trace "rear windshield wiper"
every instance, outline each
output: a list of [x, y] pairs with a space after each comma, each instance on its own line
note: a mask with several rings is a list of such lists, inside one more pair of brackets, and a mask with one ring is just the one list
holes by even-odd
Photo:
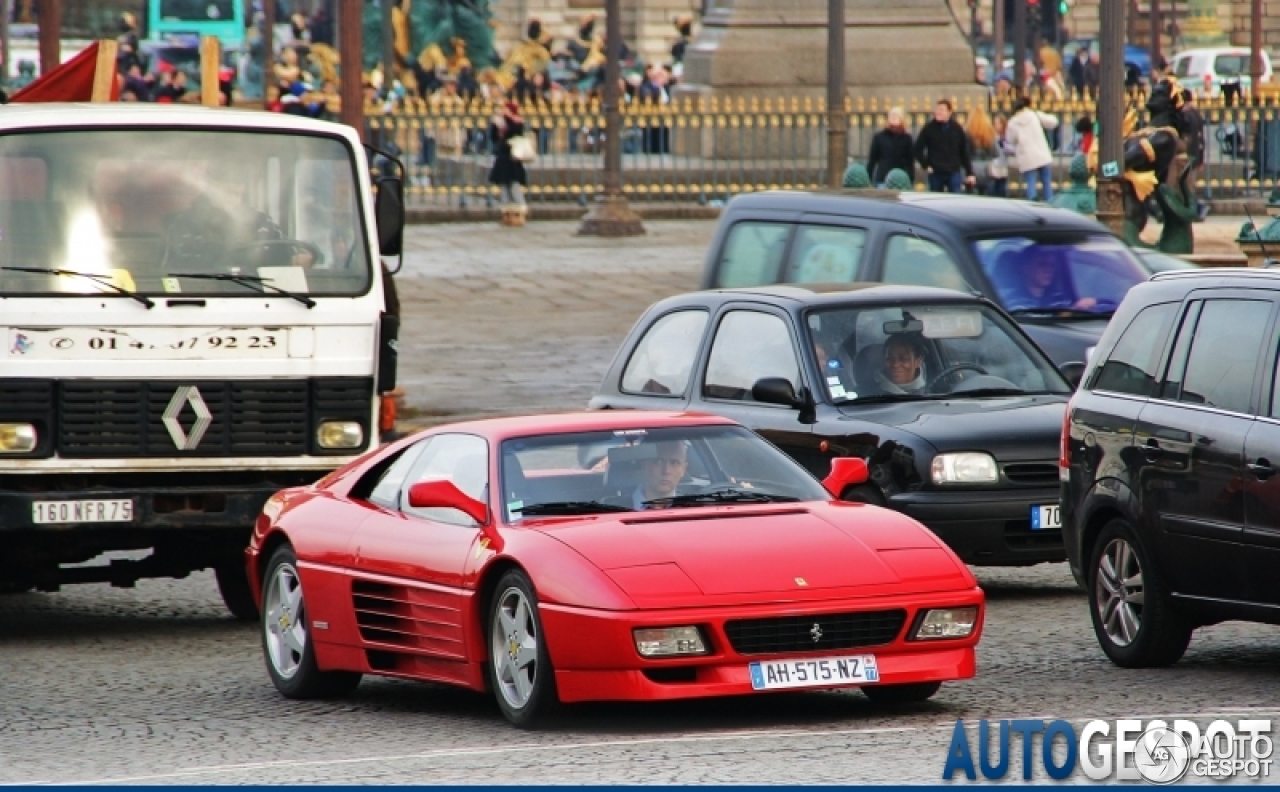
[[660, 506], [671, 507], [707, 504], [732, 503], [764, 503], [797, 502], [801, 499], [796, 497], [736, 488], [727, 488], [709, 492], [686, 494], [648, 500], [643, 502], [646, 507]]
[[169, 277], [233, 282], [250, 288], [257, 287], [263, 294], [268, 291], [291, 298], [305, 305], [308, 309], [312, 308], [317, 304], [314, 300], [307, 296], [288, 291], [267, 283], [265, 278], [254, 276], [224, 273], [212, 273], [208, 274], [174, 274]]
[[520, 508], [510, 510], [525, 516], [563, 515], [576, 515], [598, 513], [630, 512], [634, 510], [630, 507], [598, 501], [565, 501], [559, 502], [537, 503], [525, 505]]
[[143, 295], [119, 286], [111, 282], [111, 276], [56, 268], [40, 268], [9, 266], [0, 266], [0, 270], [18, 272], [41, 274], [50, 274], [58, 276], [72, 276], [85, 278], [108, 288], [117, 293], [130, 298], [142, 304], [148, 309], [153, 309], [155, 302]]

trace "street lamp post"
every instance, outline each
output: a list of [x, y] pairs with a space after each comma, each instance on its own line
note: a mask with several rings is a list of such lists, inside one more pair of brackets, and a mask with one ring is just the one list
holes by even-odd
[[1262, 25], [1263, 17], [1262, 0], [1251, 0], [1251, 34], [1250, 38], [1251, 50], [1250, 70], [1251, 80], [1251, 94], [1256, 105], [1259, 101], [1259, 94], [1263, 72], [1262, 53]]
[[276, 4], [274, 0], [263, 0], [262, 5], [263, 27], [262, 52], [262, 79], [264, 108], [269, 106], [268, 89], [274, 82], [274, 35]]
[[397, 0], [381, 0], [382, 63], [383, 69], [384, 90], [390, 91], [396, 71], [395, 36], [394, 31], [394, 8]]
[[1125, 27], [1125, 0], [1101, 0], [1100, 63], [1100, 88], [1098, 115], [1100, 127], [1097, 192], [1097, 219], [1119, 235], [1123, 233], [1124, 216], [1123, 199], [1123, 123], [1125, 103], [1123, 46]]
[[362, 0], [338, 0], [338, 29], [339, 57], [341, 70], [340, 91], [340, 121], [354, 128], [361, 139], [365, 139], [363, 95], [362, 16]]
[[581, 221], [577, 234], [613, 237], [640, 235], [646, 233], [641, 219], [630, 207], [622, 189], [622, 146], [621, 90], [618, 84], [621, 78], [620, 64], [622, 49], [621, 17], [620, 0], [606, 0], [606, 57], [604, 94], [605, 142], [603, 184], [603, 194], [597, 198], [595, 205]]
[[1027, 29], [1027, 6], [1028, 0], [1013, 0], [1015, 7], [1014, 30], [1013, 34], [1014, 46], [1013, 84], [1018, 96], [1024, 96], [1026, 92], [1026, 54], [1028, 34]]
[[845, 9], [844, 0], [828, 0], [827, 93], [828, 125], [828, 140], [827, 187], [839, 188], [842, 184], [848, 157], [848, 119], [845, 109]]
[[39, 54], [41, 75], [47, 74], [57, 68], [61, 64], [60, 49], [61, 21], [62, 13], [62, 0], [42, 0], [39, 5], [38, 30]]

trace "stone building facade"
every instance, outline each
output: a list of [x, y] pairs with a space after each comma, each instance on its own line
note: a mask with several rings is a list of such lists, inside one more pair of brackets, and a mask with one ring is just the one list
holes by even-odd
[[[556, 39], [558, 44], [573, 36], [580, 22], [589, 14], [597, 16], [597, 31], [603, 33], [605, 0], [497, 0], [492, 5], [498, 24], [497, 45], [499, 52], [505, 55], [522, 36], [529, 17], [537, 17]], [[621, 0], [623, 40], [638, 51], [644, 62], [669, 62], [671, 45], [679, 38], [673, 21], [681, 15], [687, 14], [698, 20], [704, 0]]]

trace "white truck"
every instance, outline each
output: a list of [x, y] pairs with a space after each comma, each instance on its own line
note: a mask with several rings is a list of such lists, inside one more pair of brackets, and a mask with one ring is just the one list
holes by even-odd
[[96, 581], [131, 587], [140, 578], [186, 576], [194, 570], [213, 568], [225, 603], [239, 619], [257, 616], [245, 577], [243, 556], [256, 516], [271, 493], [317, 479], [379, 443], [380, 395], [394, 388], [397, 316], [388, 311], [381, 255], [398, 255], [404, 220], [402, 172], [371, 181], [369, 158], [352, 128], [279, 114], [168, 105], [7, 105], [0, 113], [0, 396], [0, 591], [55, 590], [65, 584]]

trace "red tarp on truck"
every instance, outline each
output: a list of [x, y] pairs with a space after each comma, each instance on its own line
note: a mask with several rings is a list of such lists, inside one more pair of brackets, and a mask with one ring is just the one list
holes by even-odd
[[118, 101], [121, 81], [117, 76], [115, 58], [116, 43], [112, 41], [100, 41], [94, 43], [59, 67], [40, 77], [11, 96], [8, 102], [69, 102]]

